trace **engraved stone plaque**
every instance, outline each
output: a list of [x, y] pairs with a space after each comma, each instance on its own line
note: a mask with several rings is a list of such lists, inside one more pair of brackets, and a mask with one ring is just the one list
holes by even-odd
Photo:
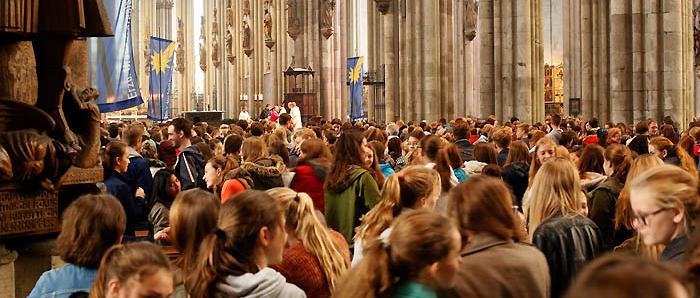
[[10, 236], [19, 236], [57, 232], [59, 229], [58, 212], [58, 194], [43, 190], [29, 191], [7, 190], [5, 191], [0, 191], [0, 239]]

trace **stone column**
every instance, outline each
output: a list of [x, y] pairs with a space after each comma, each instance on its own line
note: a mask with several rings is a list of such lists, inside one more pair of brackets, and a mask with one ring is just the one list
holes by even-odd
[[481, 116], [485, 117], [494, 113], [500, 121], [514, 116], [525, 122], [533, 122], [542, 120], [544, 116], [543, 91], [543, 58], [541, 14], [541, 4], [540, 0], [526, 1], [507, 0], [498, 2], [486, 0], [479, 2], [479, 34], [482, 38], [481, 43]]
[[[334, 108], [334, 103], [333, 92], [335, 85], [333, 75], [333, 62], [332, 43], [335, 38], [333, 31], [325, 31], [332, 34], [326, 38], [324, 31], [329, 29], [323, 27], [322, 21], [325, 19], [326, 9], [330, 9], [332, 1], [322, 0], [318, 2], [324, 5], [317, 6], [316, 22], [319, 26], [313, 26], [319, 30], [314, 34], [318, 40], [320, 47], [319, 51], [320, 57], [320, 62], [318, 71], [320, 78], [318, 97], [320, 105], [320, 115], [326, 119], [331, 118]], [[333, 16], [330, 20], [332, 25], [337, 22], [336, 12], [336, 8], [332, 7], [333, 11]], [[333, 6], [338, 5], [334, 2]]]
[[383, 33], [383, 40], [384, 50], [383, 52], [385, 76], [385, 92], [384, 96], [385, 104], [385, 118], [387, 123], [395, 121], [395, 114], [394, 107], [395, 97], [398, 95], [396, 91], [397, 81], [396, 61], [395, 57], [397, 52], [396, 45], [396, 39], [395, 17], [398, 10], [398, 1], [393, 1], [383, 13], [382, 21]]
[[494, 0], [482, 0], [478, 2], [479, 8], [479, 23], [478, 34], [481, 38], [480, 59], [480, 67], [481, 73], [480, 80], [481, 84], [480, 89], [480, 114], [484, 116], [495, 114], [496, 110], [495, 103], [495, 65], [494, 56], [495, 52], [494, 19]]
[[34, 240], [18, 242], [13, 245], [19, 255], [14, 263], [15, 273], [15, 293], [16, 297], [27, 297], [33, 288], [36, 282], [42, 273], [48, 270], [52, 269], [52, 257], [55, 256], [55, 239], [47, 238], [42, 238]]
[[14, 264], [18, 257], [17, 252], [8, 249], [2, 244], [0, 244], [0, 293], [4, 293], [5, 297], [10, 298], [15, 298], [15, 268]]

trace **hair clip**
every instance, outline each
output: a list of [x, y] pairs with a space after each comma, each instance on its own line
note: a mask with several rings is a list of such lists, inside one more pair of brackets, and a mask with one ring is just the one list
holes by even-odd
[[217, 226], [217, 227], [214, 228], [214, 231], [213, 231], [216, 236], [217, 237], [221, 239], [226, 239], [227, 237], [227, 236], [226, 232]]

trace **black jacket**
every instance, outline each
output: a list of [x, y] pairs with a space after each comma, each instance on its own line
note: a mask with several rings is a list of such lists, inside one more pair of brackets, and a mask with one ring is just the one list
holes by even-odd
[[511, 189], [513, 193], [514, 199], [513, 204], [522, 207], [522, 199], [525, 192], [528, 186], [529, 176], [529, 172], [530, 164], [523, 162], [514, 162], [505, 168], [502, 173], [502, 177], [504, 181]]
[[665, 262], [681, 262], [685, 261], [686, 255], [689, 244], [689, 237], [686, 235], [680, 235], [672, 240], [665, 248], [662, 253], [660, 257], [660, 261]]
[[202, 153], [196, 145], [193, 145], [186, 148], [178, 155], [174, 170], [177, 177], [181, 183], [181, 190], [186, 190], [196, 188], [207, 189], [205, 181], [203, 180], [204, 174], [205, 162]]
[[599, 229], [593, 221], [581, 215], [556, 217], [546, 220], [537, 227], [533, 236], [533, 244], [543, 252], [549, 265], [551, 280], [551, 297], [556, 298], [564, 295], [569, 285], [579, 271], [590, 261], [600, 254], [602, 242]]
[[473, 159], [473, 153], [474, 147], [469, 140], [465, 139], [456, 140], [454, 144], [458, 147], [462, 160], [465, 162], [469, 161]]

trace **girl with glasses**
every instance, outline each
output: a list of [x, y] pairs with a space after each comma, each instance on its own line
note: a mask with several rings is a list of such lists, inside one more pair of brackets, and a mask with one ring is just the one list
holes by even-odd
[[669, 165], [665, 165], [644, 172], [633, 180], [630, 187], [630, 201], [634, 216], [633, 226], [641, 235], [645, 245], [663, 244], [666, 246], [660, 257], [660, 261], [684, 261], [689, 236], [694, 228], [694, 221], [700, 209], [700, 197], [698, 193], [698, 179], [679, 167]]

